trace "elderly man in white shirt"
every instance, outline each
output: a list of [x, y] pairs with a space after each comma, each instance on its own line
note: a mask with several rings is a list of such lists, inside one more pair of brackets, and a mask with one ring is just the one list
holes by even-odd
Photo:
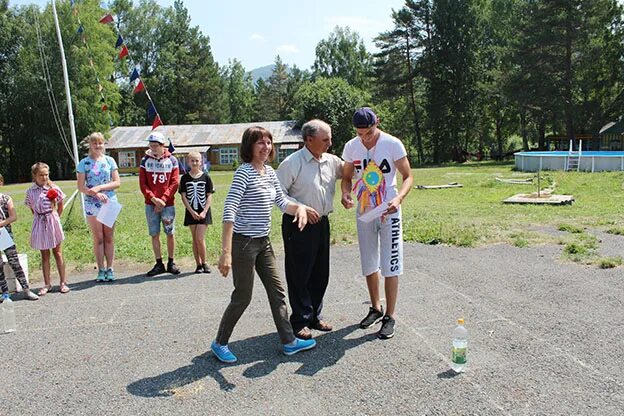
[[284, 191], [290, 199], [307, 206], [308, 224], [302, 231], [293, 222], [293, 217], [287, 214], [283, 214], [282, 229], [285, 253], [285, 271], [292, 314], [290, 320], [296, 336], [303, 339], [312, 339], [311, 329], [322, 331], [332, 331], [332, 325], [322, 319], [323, 298], [329, 282], [330, 229], [328, 216], [333, 210], [333, 203], [337, 181], [342, 175], [342, 159], [332, 154], [326, 153], [332, 144], [331, 126], [320, 120], [310, 120], [302, 126], [302, 136], [304, 140], [304, 147], [287, 157], [280, 165], [276, 173]]

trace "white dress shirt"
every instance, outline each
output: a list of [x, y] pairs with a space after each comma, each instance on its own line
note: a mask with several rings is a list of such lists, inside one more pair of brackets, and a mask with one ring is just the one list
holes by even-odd
[[281, 185], [288, 198], [298, 203], [304, 204], [314, 209], [322, 216], [326, 216], [333, 211], [333, 203], [336, 187], [336, 181], [342, 177], [342, 160], [337, 156], [327, 153], [323, 153], [320, 159], [316, 159], [312, 153], [305, 146], [287, 157], [280, 165], [277, 172]]

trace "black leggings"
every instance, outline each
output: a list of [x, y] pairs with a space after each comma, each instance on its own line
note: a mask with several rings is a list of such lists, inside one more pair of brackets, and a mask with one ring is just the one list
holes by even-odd
[[[15, 245], [11, 247], [7, 248], [4, 252], [7, 258], [8, 262], [14, 273], [16, 277], [23, 289], [28, 289], [29, 286], [26, 280], [24, 272], [19, 262], [18, 254]], [[4, 272], [4, 262], [1, 255], [0, 257], [0, 288], [3, 293], [8, 293], [9, 291]]]

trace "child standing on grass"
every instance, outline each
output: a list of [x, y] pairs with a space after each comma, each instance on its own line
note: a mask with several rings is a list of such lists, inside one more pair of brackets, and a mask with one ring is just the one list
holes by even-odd
[[[167, 272], [176, 275], [181, 272], [174, 261], [175, 245], [174, 233], [175, 229], [175, 195], [178, 189], [179, 181], [179, 168], [177, 159], [165, 148], [165, 136], [160, 132], [153, 132], [148, 136], [149, 148], [141, 161], [139, 172], [139, 180], [141, 192], [144, 196], [146, 218], [156, 262], [152, 269], [146, 273], [150, 277]], [[166, 268], [162, 260], [160, 237], [161, 222], [166, 236], [168, 260]]]
[[191, 167], [190, 171], [182, 176], [179, 189], [183, 203], [186, 208], [184, 221], [184, 225], [189, 227], [192, 235], [193, 247], [193, 253], [196, 263], [196, 268], [195, 273], [210, 273], [211, 271], [206, 261], [206, 252], [205, 235], [208, 224], [212, 224], [211, 208], [212, 196], [214, 192], [213, 184], [208, 174], [201, 169], [202, 163], [202, 158], [199, 152], [190, 152], [187, 156], [187, 164]]
[[102, 206], [110, 201], [117, 201], [115, 191], [120, 185], [120, 179], [116, 162], [112, 157], [105, 155], [105, 138], [102, 133], [94, 132], [87, 137], [89, 148], [88, 156], [81, 160], [77, 168], [77, 175], [78, 189], [85, 194], [85, 212], [88, 224], [92, 233], [94, 250], [98, 269], [96, 281], [101, 282], [114, 280], [113, 262], [114, 258], [114, 227], [109, 227], [97, 221], [97, 216]]
[[31, 171], [34, 183], [32, 187], [27, 189], [25, 203], [31, 210], [34, 216], [31, 233], [30, 244], [33, 249], [40, 250], [42, 259], [42, 269], [44, 280], [44, 285], [39, 292], [39, 296], [43, 296], [51, 290], [50, 267], [50, 249], [54, 256], [60, 279], [59, 291], [64, 294], [70, 291], [67, 285], [64, 260], [62, 254], [62, 242], [65, 238], [60, 220], [60, 216], [63, 210], [63, 202], [65, 195], [60, 188], [51, 182], [49, 178], [49, 166], [42, 162], [37, 162], [32, 166]]
[[[30, 300], [39, 300], [38, 296], [30, 290], [23, 270], [19, 262], [18, 253], [14, 245], [4, 250], [7, 260], [22, 288], [24, 292], [24, 298]], [[13, 236], [10, 224], [16, 221], [17, 217], [15, 208], [11, 197], [0, 192], [0, 228], [4, 228], [13, 239]], [[4, 262], [0, 255], [0, 288], [2, 292], [1, 302], [10, 297], [9, 291], [4, 272]], [[0, 173], [0, 186], [4, 186], [4, 179]]]

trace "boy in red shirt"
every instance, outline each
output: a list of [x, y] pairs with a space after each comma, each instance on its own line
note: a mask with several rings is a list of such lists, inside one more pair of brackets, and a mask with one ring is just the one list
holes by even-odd
[[[165, 136], [160, 132], [153, 132], [148, 136], [149, 148], [141, 161], [139, 173], [140, 188], [145, 198], [145, 210], [148, 228], [151, 238], [153, 251], [156, 258], [156, 263], [152, 269], [147, 272], [147, 276], [154, 276], [166, 272], [179, 275], [180, 271], [174, 262], [175, 242], [174, 238], [175, 222], [175, 195], [178, 189], [179, 179], [179, 168], [177, 159], [165, 148]], [[160, 227], [161, 221], [167, 238], [168, 263], [166, 269], [162, 261], [160, 237]]]

